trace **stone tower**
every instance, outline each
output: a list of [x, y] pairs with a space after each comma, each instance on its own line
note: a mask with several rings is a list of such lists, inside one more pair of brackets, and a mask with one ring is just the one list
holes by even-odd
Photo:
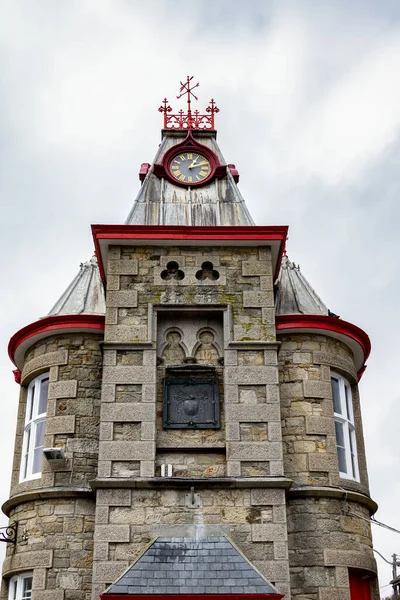
[[378, 597], [369, 519], [376, 507], [369, 494], [357, 384], [369, 353], [369, 339], [362, 330], [332, 314], [285, 252], [287, 227], [255, 226], [237, 186], [238, 173], [234, 165], [226, 163], [217, 144], [213, 118], [218, 109], [213, 100], [204, 115], [191, 109], [191, 78], [180, 89], [189, 98], [187, 111], [174, 114], [164, 100], [162, 141], [152, 165], [143, 164], [140, 171], [141, 188], [125, 225], [93, 225], [95, 252], [47, 316], [14, 334], [9, 347], [21, 388], [10, 497], [2, 507], [10, 519], [9, 540], [3, 571], [2, 600], [110, 600], [159, 596], [256, 598], [314, 600], [366, 600]]

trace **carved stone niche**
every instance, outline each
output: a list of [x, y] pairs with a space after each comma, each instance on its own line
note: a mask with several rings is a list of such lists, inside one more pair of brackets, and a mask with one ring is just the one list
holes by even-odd
[[215, 367], [191, 364], [167, 368], [166, 375], [163, 381], [163, 429], [220, 429], [220, 415], [218, 383]]

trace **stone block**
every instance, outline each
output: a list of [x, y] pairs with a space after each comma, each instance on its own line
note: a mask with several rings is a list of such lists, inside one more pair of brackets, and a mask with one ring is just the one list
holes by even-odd
[[111, 367], [105, 366], [103, 372], [103, 383], [124, 384], [154, 384], [156, 381], [156, 370], [154, 367], [140, 366], [121, 366]]
[[251, 506], [276, 506], [285, 505], [285, 491], [281, 489], [267, 489], [257, 488], [251, 490]]
[[260, 276], [260, 290], [263, 291], [273, 291], [273, 285], [272, 278], [268, 276]]
[[78, 572], [70, 572], [62, 571], [57, 573], [56, 582], [58, 588], [69, 590], [80, 590], [82, 587], [82, 579]]
[[118, 324], [118, 309], [114, 307], [107, 307], [106, 309], [105, 324], [114, 326]]
[[117, 354], [116, 350], [104, 350], [103, 359], [103, 365], [106, 366], [116, 366], [116, 360]]
[[143, 365], [145, 366], [152, 367], [156, 367], [157, 363], [157, 355], [156, 350], [144, 350], [143, 355]]
[[274, 307], [274, 299], [272, 291], [254, 291], [245, 290], [243, 293], [243, 308], [251, 308]]
[[329, 382], [321, 381], [317, 381], [303, 380], [303, 390], [305, 398], [331, 398], [331, 386]]
[[146, 460], [150, 459], [154, 460], [155, 456], [155, 450], [153, 442], [143, 441], [114, 441], [112, 442], [106, 441], [100, 443], [99, 452], [99, 460], [123, 461], [136, 460]]
[[112, 291], [116, 291], [120, 289], [120, 276], [118, 275], [112, 275], [108, 274], [107, 279], [107, 292]]
[[262, 461], [267, 461], [273, 459], [282, 459], [282, 444], [275, 442], [267, 442], [227, 442], [227, 456], [229, 460]]
[[69, 415], [67, 416], [59, 416], [51, 417], [46, 419], [46, 435], [63, 434], [75, 433], [75, 415]]
[[297, 352], [293, 353], [293, 364], [298, 364], [296, 365], [303, 364], [309, 364], [313, 361], [312, 360], [311, 352]]
[[155, 402], [156, 400], [156, 385], [152, 385], [146, 384], [142, 386], [142, 401], [145, 402]]
[[[154, 460], [141, 460], [140, 463], [140, 476], [143, 477], [154, 477], [155, 473], [155, 464]], [[153, 453], [155, 456], [155, 447]]]
[[98, 452], [99, 444], [98, 440], [85, 438], [71, 438], [67, 440], [67, 451], [72, 452], [87, 454], [97, 454]]
[[283, 461], [281, 460], [271, 460], [269, 463], [270, 476], [273, 477], [283, 476], [284, 474], [283, 465]]
[[111, 461], [98, 461], [98, 477], [110, 477], [111, 475], [112, 469], [112, 465]]
[[240, 432], [239, 423], [226, 423], [225, 433], [226, 435], [226, 440], [229, 441], [240, 441]]
[[94, 539], [95, 541], [112, 543], [113, 542], [130, 542], [130, 524], [123, 524], [101, 525], [97, 524], [95, 530]]
[[143, 421], [141, 425], [141, 440], [144, 441], [154, 441], [156, 438], [156, 431], [155, 422], [153, 421], [151, 422]]
[[107, 296], [107, 307], [113, 307], [128, 308], [137, 307], [138, 303], [138, 294], [136, 290], [125, 290], [121, 291], [108, 291]]
[[256, 261], [254, 260], [250, 261], [242, 261], [242, 276], [270, 276], [272, 280], [272, 266], [271, 261], [261, 260]]
[[101, 398], [102, 402], [115, 402], [116, 390], [115, 384], [105, 384], [105, 382], [102, 386], [102, 396]]
[[240, 461], [230, 460], [228, 458], [227, 463], [227, 476], [234, 477], [241, 476], [241, 465]]
[[243, 385], [255, 383], [259, 385], [264, 384], [278, 383], [278, 372], [277, 368], [269, 366], [240, 366], [238, 367], [230, 366], [225, 367], [225, 380], [231, 384]]
[[113, 439], [113, 424], [112, 422], [108, 422], [106, 423], [100, 423], [100, 441], [112, 441]]
[[335, 432], [334, 420], [332, 415], [332, 418], [319, 416], [305, 416], [305, 429], [307, 434], [312, 435], [321, 435], [334, 434]]
[[116, 581], [124, 572], [128, 566], [128, 561], [108, 561], [106, 562], [99, 562], [94, 565], [94, 576], [93, 578], [94, 582], [107, 583]]
[[155, 421], [155, 403], [128, 403], [123, 403], [103, 404], [101, 410], [101, 421], [104, 422], [111, 421], [126, 422]]
[[53, 550], [38, 550], [34, 551], [22, 552], [6, 558], [4, 561], [2, 570], [3, 576], [19, 572], [36, 568], [49, 568], [52, 566], [53, 558]]
[[225, 366], [229, 365], [230, 366], [236, 366], [237, 364], [237, 351], [235, 350], [225, 350], [224, 357], [224, 362]]
[[318, 587], [318, 600], [350, 600], [349, 588], [327, 587]]
[[288, 558], [288, 544], [285, 542], [274, 542], [273, 546], [274, 554], [274, 558], [278, 560], [287, 560]]
[[226, 405], [233, 403], [238, 403], [239, 401], [239, 391], [238, 386], [237, 384], [233, 385], [230, 385], [228, 380], [226, 376], [226, 369], [225, 367], [224, 383], [225, 381], [224, 392], [224, 401]]
[[365, 569], [376, 573], [377, 571], [376, 562], [371, 549], [363, 552], [359, 550], [353, 550], [331, 549], [324, 549], [324, 562], [325, 566], [341, 566], [351, 568]]
[[254, 524], [251, 526], [252, 536], [252, 542], [286, 541], [287, 537], [286, 524], [265, 523], [267, 524]]
[[274, 442], [281, 442], [282, 440], [282, 429], [281, 422], [279, 421], [277, 422], [269, 422], [268, 425], [268, 437], [269, 441]]
[[147, 342], [148, 340], [147, 325], [107, 325], [105, 331], [105, 341], [108, 342], [134, 343], [141, 342]]
[[96, 542], [94, 546], [94, 560], [97, 561], [106, 561], [108, 560], [109, 550], [109, 546], [107, 542]]
[[119, 260], [110, 259], [108, 262], [108, 275], [138, 275], [138, 264], [137, 260], [129, 260], [125, 259]]
[[47, 570], [44, 568], [36, 568], [33, 573], [33, 579], [32, 588], [35, 590], [44, 590], [46, 587], [46, 582]]
[[314, 364], [327, 365], [334, 368], [337, 368], [350, 374], [354, 377], [356, 377], [356, 370], [353, 362], [342, 357], [335, 353], [329, 352], [323, 352], [317, 350], [313, 352], [313, 360]]
[[65, 592], [64, 589], [53, 589], [49, 590], [33, 590], [32, 595], [32, 600], [64, 600], [65, 596]]
[[309, 471], [313, 471], [322, 472], [337, 471], [338, 467], [337, 454], [310, 453], [308, 456]]
[[131, 506], [131, 489], [99, 489], [97, 492], [97, 506]]
[[49, 382], [55, 382], [58, 380], [59, 376], [59, 366], [51, 366], [49, 370]]
[[75, 398], [77, 394], [77, 380], [67, 380], [65, 381], [61, 381], [49, 383], [48, 399]]
[[21, 380], [24, 385], [28, 377], [30, 378], [35, 375], [41, 373], [52, 366], [63, 365], [67, 364], [68, 358], [68, 352], [65, 348], [57, 351], [44, 354], [34, 358], [24, 364], [22, 372]]
[[287, 560], [275, 560], [273, 561], [254, 561], [254, 566], [263, 572], [266, 576], [268, 580], [276, 582], [278, 580], [282, 580], [289, 581], [289, 564]]
[[280, 411], [278, 405], [266, 404], [230, 404], [225, 406], [226, 414], [226, 422], [260, 422], [279, 421], [279, 427], [280, 425]]

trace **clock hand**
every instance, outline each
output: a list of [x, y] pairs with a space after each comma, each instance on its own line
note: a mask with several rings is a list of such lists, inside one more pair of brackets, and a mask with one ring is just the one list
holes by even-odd
[[195, 165], [196, 167], [196, 163], [199, 158], [199, 154], [194, 161], [188, 166], [188, 169], [190, 169], [194, 167]]

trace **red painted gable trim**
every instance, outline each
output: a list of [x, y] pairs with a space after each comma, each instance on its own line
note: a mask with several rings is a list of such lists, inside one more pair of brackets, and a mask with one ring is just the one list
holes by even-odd
[[[322, 315], [287, 314], [289, 315], [276, 315], [276, 328], [278, 333], [290, 329], [315, 329], [329, 331], [337, 333], [346, 336], [355, 341], [361, 346], [364, 356], [364, 362], [368, 359], [371, 349], [371, 343], [367, 334], [360, 328], [351, 323], [334, 317]], [[364, 364], [358, 373], [358, 377], [360, 378], [366, 367]]]
[[288, 226], [208, 226], [132, 225], [108, 225], [99, 224], [91, 226], [101, 278], [105, 281], [105, 273], [99, 241], [104, 240], [130, 239], [163, 240], [205, 240], [218, 242], [222, 240], [235, 242], [240, 241], [280, 241], [280, 245], [275, 278], [278, 276], [285, 242], [288, 230]]
[[167, 596], [169, 600], [280, 600], [285, 596], [282, 594], [259, 594], [255, 593], [231, 594], [161, 594], [109, 594], [105, 593], [100, 595], [100, 600], [161, 600]]
[[14, 362], [15, 353], [20, 344], [33, 336], [45, 333], [58, 332], [61, 330], [74, 328], [79, 329], [84, 329], [104, 331], [105, 316], [101, 315], [90, 315], [82, 314], [80, 315], [71, 315], [49, 316], [32, 323], [19, 330], [11, 337], [8, 348], [9, 358]]

